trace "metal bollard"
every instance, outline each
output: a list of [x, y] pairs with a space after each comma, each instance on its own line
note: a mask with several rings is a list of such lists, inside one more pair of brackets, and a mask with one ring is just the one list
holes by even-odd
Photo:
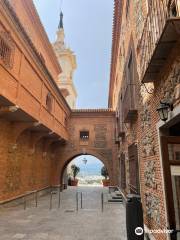
[[76, 192], [76, 209], [77, 213], [79, 209], [78, 198], [78, 192]]
[[103, 213], [104, 210], [104, 195], [102, 191], [101, 196], [101, 209]]
[[83, 195], [81, 191], [81, 210], [83, 207], [83, 198], [82, 200]]
[[26, 196], [24, 196], [24, 210], [26, 210]]
[[35, 205], [37, 209], [38, 203], [38, 191], [36, 191], [35, 194]]
[[53, 195], [51, 190], [50, 195], [50, 205], [49, 210], [53, 209], [52, 208], [52, 195]]
[[58, 208], [60, 208], [61, 198], [61, 186], [59, 184], [59, 193], [58, 204]]

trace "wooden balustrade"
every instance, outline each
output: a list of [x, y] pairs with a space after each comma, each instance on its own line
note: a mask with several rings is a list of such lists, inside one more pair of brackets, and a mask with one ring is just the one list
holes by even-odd
[[[149, 5], [149, 9], [146, 20], [144, 26], [144, 28], [140, 42], [139, 48], [140, 50], [140, 56], [141, 76], [141, 80], [145, 82], [147, 82], [151, 80], [149, 79], [143, 80], [144, 78], [152, 58], [154, 54], [158, 44], [161, 38], [167, 23], [170, 20], [174, 21], [175, 19], [179, 19], [180, 13], [180, 0], [153, 0]], [[164, 60], [160, 55], [158, 61], [157, 61], [153, 63], [161, 66]], [[151, 72], [151, 77], [153, 78], [154, 77], [153, 72], [153, 70], [155, 74], [158, 70], [154, 68]]]

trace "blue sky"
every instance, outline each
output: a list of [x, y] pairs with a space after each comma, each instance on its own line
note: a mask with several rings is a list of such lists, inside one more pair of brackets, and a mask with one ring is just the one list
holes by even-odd
[[[93, 156], [89, 155], [85, 155], [83, 156], [84, 155], [80, 156], [74, 159], [74, 164], [80, 167], [80, 173], [78, 174], [83, 175], [101, 175], [101, 169], [103, 165], [103, 164], [100, 160]], [[84, 158], [87, 159], [87, 163], [85, 165], [83, 161]]]
[[[63, 0], [62, 7], [64, 15], [64, 26], [67, 46], [73, 50], [77, 57], [77, 63], [78, 67], [74, 76], [74, 82], [77, 89], [78, 95], [77, 108], [103, 108], [107, 107], [110, 70], [112, 35], [113, 2], [113, 0]], [[34, 0], [34, 2], [38, 11], [42, 22], [45, 28], [51, 42], [55, 41], [56, 32], [59, 20], [59, 14], [62, 0]]]
[[[99, 165], [100, 169], [103, 165], [103, 163], [95, 157], [90, 155], [81, 155], [83, 156], [76, 157], [75, 161], [74, 162], [75, 164], [79, 164], [79, 166], [83, 165], [90, 166], [94, 166], [94, 162], [95, 164], [97, 160], [98, 167]], [[86, 164], [84, 164], [83, 159], [87, 159], [88, 160]]]

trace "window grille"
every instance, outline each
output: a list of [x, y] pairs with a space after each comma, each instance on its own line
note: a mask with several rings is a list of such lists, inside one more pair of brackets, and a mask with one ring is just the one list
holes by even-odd
[[80, 131], [80, 139], [84, 141], [88, 141], [89, 139], [89, 131]]
[[13, 64], [14, 47], [14, 44], [12, 39], [9, 33], [5, 32], [0, 32], [0, 61], [7, 67], [12, 68]]

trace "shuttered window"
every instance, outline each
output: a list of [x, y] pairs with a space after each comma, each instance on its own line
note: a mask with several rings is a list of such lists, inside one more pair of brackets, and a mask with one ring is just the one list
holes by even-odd
[[120, 184], [122, 189], [125, 190], [126, 186], [126, 174], [125, 159], [125, 155], [126, 154], [122, 153], [120, 159]]
[[52, 96], [50, 92], [49, 92], [46, 97], [46, 106], [48, 111], [51, 112], [52, 110], [53, 97]]
[[135, 144], [133, 144], [128, 147], [129, 166], [129, 175], [130, 185], [129, 183], [130, 187], [131, 193], [137, 193], [138, 195], [139, 191], [139, 173], [138, 158], [138, 154], [137, 145]]
[[4, 64], [7, 67], [11, 68], [13, 65], [13, 57], [14, 53], [15, 45], [9, 33], [5, 32], [0, 32], [0, 63]]

